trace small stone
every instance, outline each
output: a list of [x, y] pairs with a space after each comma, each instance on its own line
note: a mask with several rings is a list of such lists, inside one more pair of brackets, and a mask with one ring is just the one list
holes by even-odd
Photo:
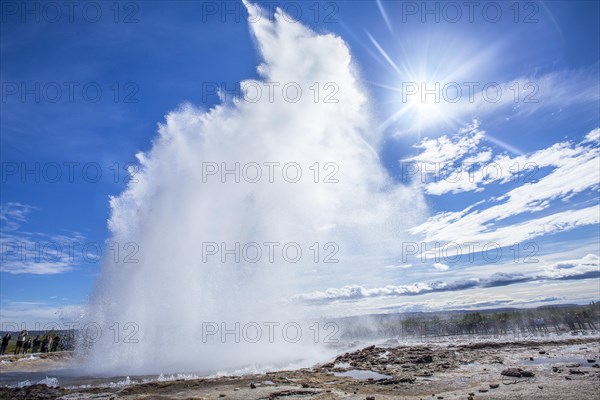
[[536, 375], [533, 372], [524, 370], [519, 368], [509, 368], [502, 371], [500, 375], [519, 378], [524, 377], [532, 377]]
[[373, 396], [368, 396], [364, 399], [367, 400], [375, 400], [375, 397]]
[[302, 386], [302, 388], [309, 388], [309, 385], [305, 383], [303, 383]]
[[256, 389], [256, 385], [253, 383], [251, 383], [250, 386], [251, 389]]
[[588, 359], [587, 361], [588, 363], [592, 363], [592, 364], [596, 362], [596, 360], [594, 359]]
[[565, 379], [567, 380], [571, 380], [573, 379], [567, 376], [565, 376]]
[[546, 352], [544, 351], [539, 351], [539, 354], [546, 354]]
[[488, 392], [488, 389], [479, 389], [478, 391], [481, 393], [485, 393]]
[[499, 387], [499, 384], [489, 384], [489, 386], [491, 389], [495, 389]]
[[585, 374], [585, 372], [578, 370], [570, 369], [569, 372], [570, 374], [575, 375], [581, 375]]
[[534, 361], [534, 358], [533, 357], [529, 357], [530, 362], [531, 361]]
[[538, 385], [538, 387], [540, 390], [543, 389], [543, 386]]

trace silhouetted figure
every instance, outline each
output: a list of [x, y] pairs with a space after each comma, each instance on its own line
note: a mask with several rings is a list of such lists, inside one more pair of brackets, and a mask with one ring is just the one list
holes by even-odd
[[16, 347], [14, 353], [15, 355], [20, 353], [20, 352], [22, 349], [24, 343], [26, 342], [27, 338], [27, 332], [26, 330], [22, 330], [20, 334], [18, 335], [16, 343]]
[[36, 353], [39, 351], [42, 340], [42, 339], [39, 334], [33, 341], [32, 349], [32, 353]]
[[50, 335], [48, 335], [43, 339], [41, 349], [42, 354], [43, 353], [47, 353], [51, 344], [51, 340], [52, 342]]
[[56, 352], [57, 351], [60, 344], [60, 338], [59, 336], [55, 336], [52, 342], [51, 350], [52, 352]]
[[0, 355], [4, 355], [7, 348], [10, 340], [11, 338], [11, 334], [8, 332], [3, 336], [1, 345], [0, 346]]
[[23, 345], [23, 354], [27, 354], [28, 350], [32, 347], [32, 339], [28, 339]]

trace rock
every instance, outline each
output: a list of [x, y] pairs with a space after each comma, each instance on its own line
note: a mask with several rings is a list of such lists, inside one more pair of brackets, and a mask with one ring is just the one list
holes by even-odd
[[596, 360], [594, 359], [588, 359], [587, 361], [588, 363], [592, 363], [592, 364], [596, 362]]
[[495, 389], [499, 387], [499, 384], [489, 384], [489, 386], [491, 389]]
[[478, 391], [481, 393], [485, 393], [488, 392], [488, 389], [479, 389]]
[[256, 385], [253, 383], [251, 383], [250, 386], [251, 389], [256, 389]]
[[419, 364], [425, 363], [429, 363], [433, 362], [433, 359], [431, 355], [426, 355], [417, 358], [413, 360], [414, 363]]
[[373, 396], [368, 396], [364, 399], [367, 400], [375, 400], [375, 397]]
[[309, 388], [309, 385], [305, 383], [302, 383], [302, 388]]
[[546, 354], [546, 352], [544, 351], [540, 351], [537, 353], [542, 354]]
[[534, 358], [533, 357], [529, 357], [530, 362], [531, 361], [534, 361]]
[[585, 372], [578, 370], [570, 369], [569, 372], [570, 374], [575, 375], [581, 375], [585, 374]]
[[573, 379], [567, 376], [565, 376], [565, 379], [567, 380], [571, 380]]
[[540, 390], [543, 389], [543, 386], [538, 385], [538, 387]]
[[415, 379], [416, 378], [410, 377], [393, 377], [395, 378], [391, 378], [378, 381], [378, 384], [383, 385], [389, 385], [403, 383], [414, 383]]
[[502, 371], [500, 375], [519, 378], [524, 377], [532, 377], [536, 375], [533, 372], [524, 370], [520, 368], [509, 368]]
[[470, 396], [475, 396], [475, 393], [471, 392], [467, 394]]
[[600, 365], [596, 363], [597, 364], [592, 365], [592, 368], [600, 368]]

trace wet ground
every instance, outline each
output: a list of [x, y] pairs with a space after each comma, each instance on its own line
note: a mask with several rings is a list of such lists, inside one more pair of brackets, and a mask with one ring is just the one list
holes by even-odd
[[[463, 344], [453, 343], [405, 346], [393, 344], [369, 347], [339, 355], [335, 360], [307, 369], [230, 377], [192, 379], [187, 377], [170, 381], [156, 381], [139, 384], [121, 384], [110, 387], [87, 387], [73, 388], [51, 387], [58, 382], [46, 381], [50, 386], [35, 384], [21, 388], [0, 388], [0, 398], [5, 399], [213, 399], [257, 400], [262, 399], [280, 399], [284, 400], [311, 399], [327, 400], [332, 399], [534, 399], [595, 399], [600, 390], [600, 344], [597, 336], [543, 341], [484, 342]], [[54, 360], [14, 360], [0, 364], [0, 380], [20, 371], [27, 370], [44, 375], [41, 369], [35, 370], [40, 362], [47, 368], [49, 362], [65, 363], [65, 356], [56, 355]]]

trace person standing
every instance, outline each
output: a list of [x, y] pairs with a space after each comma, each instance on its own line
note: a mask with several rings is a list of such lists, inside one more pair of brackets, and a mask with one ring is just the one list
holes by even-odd
[[10, 340], [11, 338], [11, 334], [8, 332], [3, 336], [1, 345], [0, 346], [0, 355], [4, 355], [7, 348]]
[[17, 338], [16, 347], [14, 353], [15, 355], [20, 353], [20, 352], [22, 349], [24, 343], [26, 342], [27, 338], [27, 331], [23, 329]]
[[28, 339], [23, 345], [23, 354], [27, 354], [28, 350], [32, 347], [32, 339]]
[[41, 346], [41, 352], [43, 353], [47, 353], [48, 351], [49, 346], [51, 342], [51, 338], [50, 335], [47, 335], [43, 340]]
[[58, 335], [53, 338], [51, 350], [52, 352], [56, 352], [59, 346], [60, 342], [60, 338]]
[[37, 353], [39, 350], [42, 340], [42, 339], [39, 334], [33, 341], [32, 352], [33, 353]]

